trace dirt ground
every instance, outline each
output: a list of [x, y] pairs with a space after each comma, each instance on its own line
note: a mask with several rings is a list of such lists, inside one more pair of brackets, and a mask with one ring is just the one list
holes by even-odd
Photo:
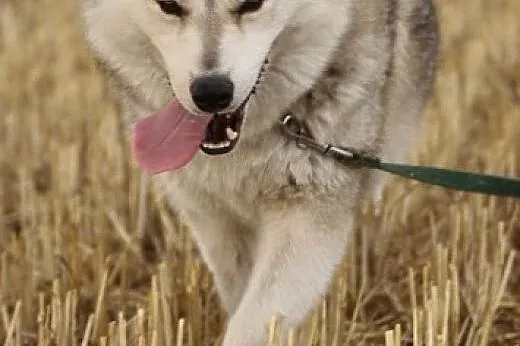
[[[188, 231], [172, 216], [164, 202], [130, 161], [129, 148], [117, 118], [117, 106], [83, 41], [72, 1], [38, 0], [1, 0], [0, 7], [0, 340], [5, 345], [216, 345], [226, 324], [208, 273], [191, 242]], [[360, 225], [329, 293], [301, 329], [309, 333], [309, 345], [520, 345], [520, 261], [514, 257], [520, 248], [520, 201], [454, 192], [397, 179], [387, 188], [381, 212], [377, 217], [369, 205], [359, 214]], [[428, 109], [419, 147], [415, 148], [415, 162], [520, 177], [520, 0], [438, 0], [442, 39], [442, 58], [434, 95]]]

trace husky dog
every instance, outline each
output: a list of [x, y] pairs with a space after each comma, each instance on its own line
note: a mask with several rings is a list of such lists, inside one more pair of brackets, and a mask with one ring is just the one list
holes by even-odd
[[340, 144], [378, 155], [388, 160], [403, 160], [417, 129], [434, 79], [437, 51], [437, 24], [432, 0], [80, 0], [88, 41], [119, 87], [123, 116], [132, 132], [132, 148], [135, 159], [143, 170], [154, 175], [154, 182], [189, 226], [203, 257], [214, 277], [219, 296], [230, 318], [224, 338], [224, 346], [265, 345], [268, 321], [274, 316], [281, 316], [284, 328], [293, 327], [304, 318], [315, 302], [325, 292], [336, 267], [342, 260], [354, 222], [355, 213], [364, 196], [380, 197], [385, 178], [363, 169], [341, 167], [331, 159], [297, 145], [280, 131], [280, 117], [288, 112], [308, 129], [309, 134], [319, 142]]

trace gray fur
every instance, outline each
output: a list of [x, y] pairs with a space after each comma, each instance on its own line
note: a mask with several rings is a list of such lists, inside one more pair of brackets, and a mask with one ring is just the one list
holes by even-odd
[[[294, 326], [304, 317], [318, 297], [325, 292], [335, 269], [343, 257], [354, 222], [355, 211], [368, 190], [371, 196], [380, 197], [384, 180], [383, 176], [371, 175], [365, 170], [340, 168], [335, 162], [298, 147], [282, 135], [277, 124], [279, 117], [288, 110], [305, 122], [317, 140], [337, 143], [378, 154], [390, 160], [403, 160], [417, 131], [433, 80], [437, 51], [437, 29], [434, 9], [430, 0], [269, 0], [278, 12], [290, 7], [291, 14], [269, 46], [270, 65], [256, 93], [248, 103], [241, 138], [233, 152], [220, 157], [209, 157], [201, 153], [187, 166], [181, 170], [155, 176], [154, 181], [192, 230], [202, 255], [213, 274], [221, 300], [231, 318], [224, 341], [224, 346], [263, 345], [266, 339], [266, 324], [273, 315], [283, 315], [286, 327]], [[114, 12], [114, 3], [121, 1], [137, 3], [146, 0], [91, 0], [84, 10], [87, 33], [93, 48], [121, 85], [121, 100], [127, 119], [137, 119], [140, 114], [158, 111], [173, 95], [168, 83], [167, 63], [138, 21]], [[208, 22], [201, 24], [203, 38], [201, 60], [205, 69], [224, 69], [241, 63], [227, 64], [221, 51], [224, 29], [237, 24], [221, 9], [227, 0], [206, 0]], [[263, 61], [264, 56], [248, 56], [248, 50], [236, 47], [248, 59]], [[237, 31], [247, 35], [247, 25], [241, 24]], [[182, 101], [182, 87], [172, 83]], [[183, 25], [198, 25], [188, 18]], [[276, 14], [267, 9], [265, 16]], [[185, 1], [187, 7], [196, 3]], [[184, 29], [172, 28], [172, 33]]]
[[204, 36], [203, 58], [202, 65], [206, 71], [210, 71], [218, 66], [218, 60], [219, 56], [218, 53], [220, 41], [220, 37], [221, 23], [217, 20], [215, 10], [215, 0], [205, 0], [206, 4], [206, 16], [207, 14]]

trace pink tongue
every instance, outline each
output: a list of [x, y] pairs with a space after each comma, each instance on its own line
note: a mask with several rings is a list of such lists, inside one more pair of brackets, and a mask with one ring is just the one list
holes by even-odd
[[207, 126], [212, 116], [194, 115], [188, 112], [177, 100], [173, 100], [161, 111], [145, 118], [137, 123], [134, 129], [132, 144], [132, 150], [135, 158], [138, 164], [144, 171], [154, 174], [175, 169], [180, 168], [189, 162], [197, 152], [201, 143], [204, 139]]

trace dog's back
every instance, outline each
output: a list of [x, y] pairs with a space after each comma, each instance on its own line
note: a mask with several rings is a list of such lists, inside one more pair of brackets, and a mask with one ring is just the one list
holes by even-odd
[[[430, 0], [391, 0], [393, 7], [389, 14], [389, 19], [393, 37], [391, 42], [393, 49], [392, 67], [388, 72], [388, 81], [386, 97], [386, 112], [384, 129], [380, 151], [380, 156], [389, 161], [398, 162], [404, 160], [411, 149], [410, 144], [414, 143], [415, 138], [418, 133], [423, 111], [433, 85], [437, 63], [438, 43], [438, 30], [435, 9]], [[371, 189], [375, 199], [380, 199], [385, 179], [381, 173], [376, 172]]]

